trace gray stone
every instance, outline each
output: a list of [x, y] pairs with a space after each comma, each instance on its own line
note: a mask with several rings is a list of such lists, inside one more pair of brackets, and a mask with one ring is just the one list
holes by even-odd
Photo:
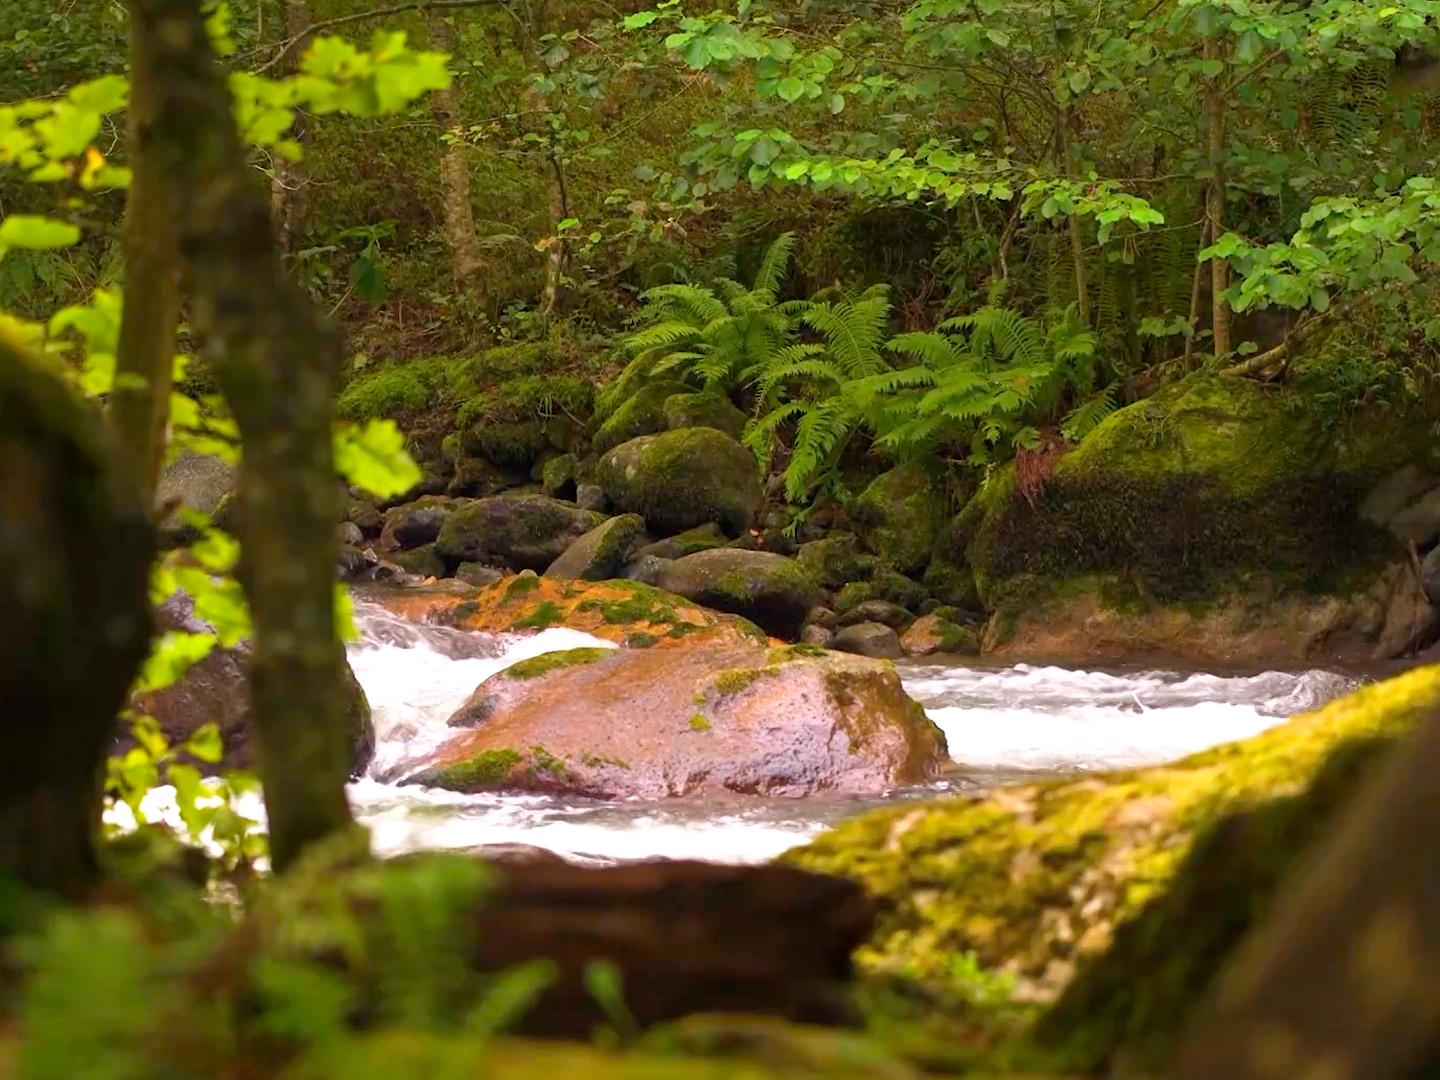
[[832, 631], [818, 624], [808, 624], [802, 628], [800, 639], [802, 643], [828, 648], [832, 645], [835, 636]]
[[656, 586], [666, 570], [671, 564], [670, 560], [651, 555], [638, 555], [638, 556], [625, 566], [620, 576], [626, 579], [636, 581], [647, 585]]
[[476, 562], [462, 562], [453, 575], [457, 580], [473, 586], [486, 586], [501, 580], [508, 575], [504, 570], [489, 566]]
[[743, 616], [773, 635], [788, 639], [797, 637], [808, 613], [820, 603], [823, 595], [817, 582], [795, 561], [775, 554], [726, 548], [701, 552], [675, 561], [667, 566], [657, 583], [659, 587], [705, 606]]
[[340, 524], [337, 528], [337, 541], [341, 544], [361, 548], [364, 544], [365, 538], [361, 528], [349, 520]]
[[863, 622], [842, 628], [834, 637], [832, 647], [837, 650], [878, 659], [898, 659], [904, 655], [897, 633], [892, 628], [876, 622]]
[[619, 576], [640, 545], [647, 539], [644, 519], [634, 514], [611, 518], [579, 538], [544, 572], [547, 577], [578, 579], [596, 581], [611, 579]]
[[1423, 547], [1440, 538], [1440, 487], [1435, 487], [1407, 505], [1390, 519], [1388, 527], [1402, 539]]
[[911, 624], [915, 617], [904, 607], [883, 599], [873, 599], [859, 603], [844, 614], [839, 621], [842, 628], [863, 623], [879, 623], [900, 632]]
[[590, 511], [604, 511], [609, 503], [603, 489], [598, 484], [579, 483], [576, 490], [576, 504], [580, 509]]

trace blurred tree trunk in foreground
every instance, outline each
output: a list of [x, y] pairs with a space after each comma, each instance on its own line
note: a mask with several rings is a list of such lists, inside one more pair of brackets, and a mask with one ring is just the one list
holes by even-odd
[[1246, 943], [1182, 1042], [1174, 1080], [1398, 1080], [1430, 1075], [1440, 1043], [1440, 845], [1434, 841], [1440, 818], [1440, 715], [1432, 715], [1414, 738], [1397, 748], [1344, 814], [1336, 832], [1321, 843], [1260, 928]]
[[126, 474], [116, 467], [116, 453], [98, 413], [12, 341], [0, 336], [0, 568], [0, 611], [5, 614], [0, 636], [0, 874], [36, 889], [77, 897], [93, 881], [104, 761], [117, 716], [149, 646], [148, 572], [154, 549], [147, 510]]
[[335, 530], [341, 507], [333, 460], [331, 394], [343, 346], [298, 286], [288, 279], [274, 247], [268, 196], [249, 167], [232, 117], [230, 93], [207, 39], [200, 0], [132, 0], [132, 17], [154, 46], [139, 77], [161, 87], [153, 143], [177, 191], [182, 255], [187, 262], [195, 331], [216, 364], [222, 386], [242, 435], [243, 455], [238, 490], [241, 575], [251, 607], [255, 638], [250, 673], [259, 776], [264, 784], [273, 864], [282, 871], [306, 845], [351, 823], [344, 787], [352, 759], [345, 729], [344, 654], [337, 637], [334, 594]]

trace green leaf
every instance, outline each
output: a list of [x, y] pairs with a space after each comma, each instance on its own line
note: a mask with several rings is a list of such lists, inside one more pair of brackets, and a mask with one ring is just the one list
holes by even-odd
[[209, 721], [200, 727], [188, 738], [183, 748], [195, 758], [207, 764], [216, 764], [222, 759], [224, 751], [222, 739], [217, 724]]
[[17, 214], [7, 217], [0, 222], [0, 250], [11, 248], [34, 250], [51, 250], [71, 246], [79, 241], [81, 234], [78, 227], [49, 217]]
[[621, 21], [624, 30], [635, 30], [643, 28], [657, 21], [661, 16], [660, 11], [648, 10], [629, 15]]
[[344, 425], [337, 429], [335, 437], [335, 458], [337, 471], [350, 483], [380, 497], [391, 497], [405, 493], [418, 484], [422, 477], [421, 471], [405, 449], [405, 437], [392, 420], [371, 420], [362, 426]]

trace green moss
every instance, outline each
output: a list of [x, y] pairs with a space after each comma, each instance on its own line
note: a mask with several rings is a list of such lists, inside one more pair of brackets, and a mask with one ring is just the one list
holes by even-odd
[[540, 588], [540, 577], [532, 573], [522, 573], [514, 578], [505, 588], [505, 603], [510, 603], [522, 599]]
[[560, 778], [567, 776], [569, 771], [563, 758], [555, 755], [549, 751], [542, 745], [531, 745], [529, 753], [531, 770], [536, 773], [542, 773], [553, 777]]
[[771, 664], [782, 664], [803, 658], [822, 658], [828, 656], [829, 652], [823, 647], [812, 643], [802, 642], [796, 644], [777, 647], [770, 649], [767, 655], [767, 661]]
[[670, 380], [659, 380], [642, 386], [612, 412], [596, 432], [593, 441], [593, 448], [596, 453], [603, 454], [616, 447], [635, 438], [665, 430], [664, 402], [673, 395], [685, 392], [686, 388], [683, 383]]
[[504, 673], [507, 678], [515, 680], [524, 680], [536, 678], [564, 668], [593, 664], [605, 659], [614, 650], [598, 647], [554, 651], [521, 661], [505, 669]]
[[608, 767], [617, 768], [629, 772], [632, 766], [624, 759], [611, 756], [598, 755], [590, 751], [582, 752], [581, 759], [582, 763], [591, 768]]
[[660, 641], [659, 637], [651, 633], [643, 631], [635, 631], [627, 634], [625, 641], [626, 647], [640, 649], [652, 647]]
[[856, 879], [877, 897], [885, 914], [858, 959], [869, 973], [954, 987], [953, 958], [972, 952], [980, 968], [1010, 970], [1027, 1000], [1049, 1000], [1068, 992], [1042, 1031], [1089, 1067], [1124, 1042], [1168, 1033], [1182, 1007], [1203, 995], [1204, 983], [1261, 910], [1272, 887], [1354, 781], [1377, 742], [1402, 738], [1440, 702], [1440, 667], [1429, 667], [1368, 687], [1247, 741], [1213, 749], [1170, 766], [1108, 776], [1012, 787], [989, 797], [890, 808], [856, 818], [781, 859], [788, 864]]
[[399, 420], [411, 420], [437, 402], [446, 384], [453, 360], [441, 357], [411, 361], [386, 367], [360, 375], [349, 383], [336, 401], [336, 414], [342, 418], [357, 421], [383, 418]]
[[710, 683], [711, 688], [722, 698], [743, 692], [760, 679], [778, 674], [778, 667], [767, 667], [730, 669], [721, 672], [714, 676]]
[[506, 748], [485, 751], [465, 760], [426, 771], [415, 778], [415, 782], [425, 785], [460, 791], [497, 784], [509, 777], [516, 767], [524, 760], [522, 754], [512, 749]]
[[675, 622], [678, 617], [678, 599], [671, 594], [641, 583], [617, 580], [608, 584], [613, 588], [628, 594], [622, 599], [593, 599], [582, 602], [576, 609], [583, 611], [597, 611], [606, 623], [616, 625], [638, 623], [661, 624]]
[[708, 719], [701, 713], [696, 712], [690, 719], [689, 725], [692, 730], [701, 732], [711, 730], [712, 725]]
[[511, 623], [511, 629], [516, 630], [524, 630], [528, 629], [543, 630], [561, 623], [564, 617], [562, 611], [555, 602], [547, 600], [540, 604], [528, 615]]
[[[596, 478], [611, 501], [628, 512], [641, 514], [659, 534], [675, 533], [709, 523], [718, 523], [731, 535], [741, 535], [753, 522], [761, 501], [759, 470], [754, 454], [720, 432], [707, 428], [686, 428], [629, 440], [606, 453], [600, 460]], [[602, 445], [597, 435], [597, 449]]]
[[839, 589], [851, 583], [870, 580], [878, 568], [878, 560], [873, 556], [860, 554], [855, 539], [850, 533], [834, 533], [829, 536], [801, 545], [796, 557], [797, 563], [827, 588]]
[[945, 524], [946, 497], [937, 480], [925, 469], [916, 465], [905, 465], [892, 470], [875, 479], [855, 501], [850, 513], [868, 547], [887, 565], [904, 573], [917, 572], [925, 566]]

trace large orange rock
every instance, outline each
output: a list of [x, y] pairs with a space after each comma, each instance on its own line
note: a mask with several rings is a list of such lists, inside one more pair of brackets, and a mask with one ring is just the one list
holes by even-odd
[[627, 579], [598, 582], [543, 577], [523, 573], [477, 589], [451, 582], [425, 587], [375, 590], [364, 594], [404, 619], [461, 629], [497, 633], [536, 631], [560, 625], [620, 644], [639, 648], [689, 639], [704, 629], [715, 635], [759, 644], [768, 641], [762, 631], [744, 619], [709, 610], [672, 594]]
[[577, 794], [601, 798], [654, 798], [730, 792], [751, 795], [871, 794], [935, 778], [948, 758], [943, 734], [904, 692], [893, 665], [805, 646], [771, 648], [733, 634], [706, 630], [679, 646], [648, 649], [576, 649], [525, 660], [485, 681], [449, 722], [464, 729], [434, 753], [396, 769], [395, 778], [459, 791], [512, 790]]

